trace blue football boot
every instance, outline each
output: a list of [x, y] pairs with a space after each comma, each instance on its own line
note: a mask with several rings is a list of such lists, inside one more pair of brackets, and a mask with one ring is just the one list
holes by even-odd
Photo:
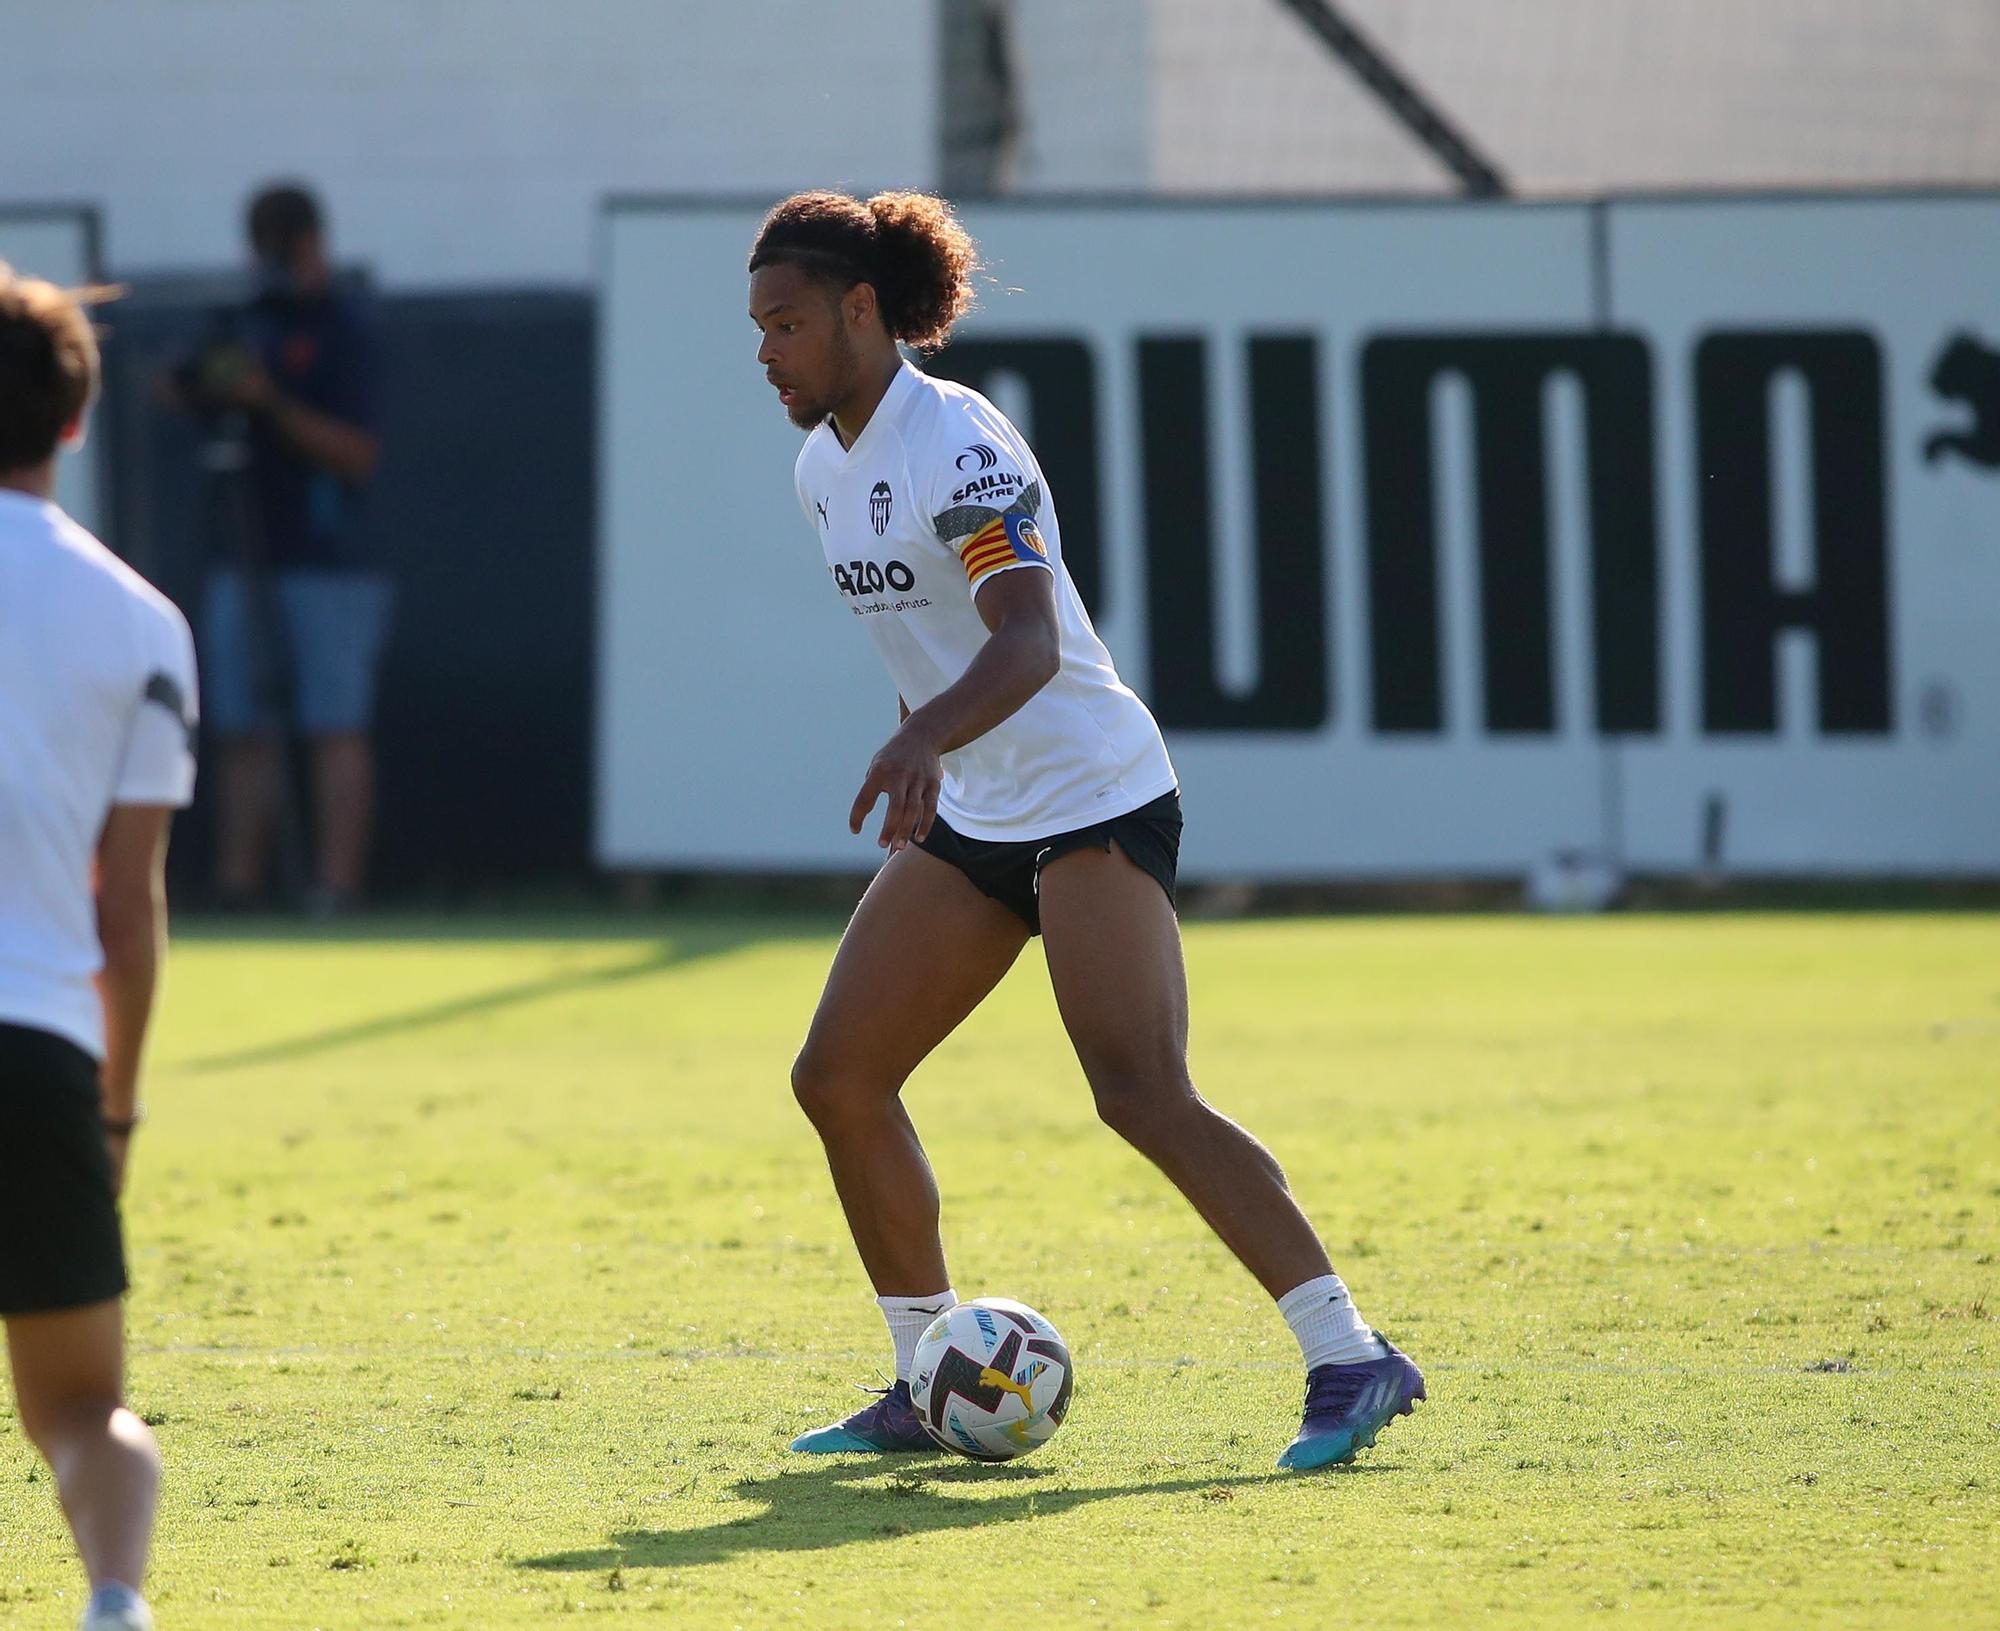
[[875, 1401], [842, 1421], [803, 1434], [790, 1444], [791, 1451], [808, 1454], [921, 1452], [938, 1453], [940, 1448], [925, 1430], [917, 1414], [908, 1381], [897, 1380], [891, 1388], [866, 1390], [877, 1394]]
[[1310, 1470], [1353, 1461], [1359, 1450], [1373, 1446], [1380, 1431], [1395, 1416], [1412, 1414], [1415, 1402], [1427, 1398], [1424, 1378], [1415, 1363], [1378, 1333], [1373, 1333], [1384, 1349], [1382, 1357], [1370, 1361], [1316, 1367], [1309, 1373], [1303, 1418], [1298, 1435], [1277, 1461], [1280, 1469]]

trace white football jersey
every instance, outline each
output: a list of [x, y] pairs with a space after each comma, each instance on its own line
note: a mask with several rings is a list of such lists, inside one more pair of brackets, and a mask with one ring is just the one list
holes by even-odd
[[119, 804], [184, 806], [191, 800], [195, 767], [196, 675], [191, 633], [176, 607], [54, 505], [13, 490], [0, 489], [0, 1020], [57, 1034], [102, 1058], [104, 1013], [92, 979], [101, 967], [93, 875], [95, 852], [110, 808]]
[[833, 588], [871, 634], [905, 703], [915, 710], [962, 677], [990, 634], [973, 604], [982, 583], [1009, 570], [1044, 570], [1054, 574], [1061, 660], [1058, 674], [1013, 715], [973, 742], [944, 756], [939, 813], [960, 834], [983, 840], [1038, 840], [1125, 814], [1174, 789], [1176, 781], [1159, 729], [1143, 702], [1122, 683], [1063, 565], [1060, 528], [1044, 477], [1023, 438], [986, 397], [957, 384], [932, 378], [905, 363], [852, 447], [844, 449], [829, 422], [812, 430], [794, 472], [803, 511], [820, 536]]

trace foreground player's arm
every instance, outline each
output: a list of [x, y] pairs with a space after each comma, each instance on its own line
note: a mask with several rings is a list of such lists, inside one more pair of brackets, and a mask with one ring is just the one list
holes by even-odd
[[1051, 571], [1033, 567], [994, 573], [978, 586], [974, 604], [990, 635], [959, 680], [906, 717], [901, 727], [875, 756], [850, 812], [850, 831], [858, 833], [878, 797], [887, 794], [888, 806], [877, 842], [893, 852], [927, 836], [934, 818], [942, 776], [941, 755], [969, 744], [1010, 717], [1053, 678], [1060, 667], [1060, 634]]
[[162, 805], [117, 805], [111, 809], [98, 844], [96, 894], [98, 932], [103, 950], [103, 967], [96, 979], [105, 1017], [106, 1056], [102, 1074], [102, 1099], [114, 1168], [122, 1185], [131, 1122], [136, 1112], [140, 1065], [166, 940], [165, 860], [172, 807]]

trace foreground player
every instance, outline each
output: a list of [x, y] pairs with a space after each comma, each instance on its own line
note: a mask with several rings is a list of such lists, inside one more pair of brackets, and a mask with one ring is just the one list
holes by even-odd
[[83, 1631], [145, 1631], [154, 1623], [140, 1594], [153, 1524], [160, 1461], [152, 1433], [122, 1402], [122, 1295], [127, 1286], [117, 1199], [137, 1118], [137, 1079], [165, 937], [163, 870], [170, 817], [192, 795], [195, 678], [191, 636], [177, 610], [51, 502], [58, 449], [78, 442], [99, 375], [95, 338], [80, 302], [49, 284], [17, 278], [0, 262], [0, 1301], [22, 1429], [48, 1463], [92, 1587]]
[[1364, 1324], [1268, 1150], [1200, 1098], [1186, 1070], [1187, 996], [1173, 896], [1182, 819], [1174, 773], [1153, 717], [1118, 677], [1065, 571], [1053, 500], [1031, 452], [1009, 421], [978, 393], [929, 377], [903, 361], [897, 346], [938, 347], [970, 303], [975, 247], [942, 201], [925, 195], [804, 193], [772, 209], [750, 254], [750, 314], [762, 336], [757, 357], [793, 423], [809, 433], [795, 470], [800, 503], [821, 539], [835, 589], [874, 638], [899, 689], [903, 724], [874, 757], [849, 814], [853, 832], [886, 797], [878, 843], [890, 853], [846, 930], [793, 1076], [796, 1095], [824, 1142], [836, 1188], [895, 1345], [896, 1381], [873, 1405], [793, 1443], [800, 1452], [932, 1450], [910, 1402], [910, 1359], [924, 1326], [955, 1301], [939, 1237], [939, 1192], [899, 1093], [911, 1072], [995, 986], [1032, 935], [1040, 933], [1058, 1006], [1103, 1120], [1161, 1168], [1275, 1300], [1301, 1344], [1308, 1375], [1303, 1423], [1279, 1465], [1303, 1470], [1348, 1460], [1425, 1393], [1418, 1367]]

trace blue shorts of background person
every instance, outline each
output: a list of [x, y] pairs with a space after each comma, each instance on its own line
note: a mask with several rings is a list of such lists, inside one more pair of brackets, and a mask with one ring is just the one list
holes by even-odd
[[236, 569], [216, 571], [208, 582], [202, 621], [204, 712], [210, 727], [225, 737], [277, 732], [288, 724], [307, 737], [367, 731], [372, 719], [378, 671], [393, 612], [394, 588], [385, 573], [291, 568], [261, 579], [261, 604], [253, 607], [250, 578]]

